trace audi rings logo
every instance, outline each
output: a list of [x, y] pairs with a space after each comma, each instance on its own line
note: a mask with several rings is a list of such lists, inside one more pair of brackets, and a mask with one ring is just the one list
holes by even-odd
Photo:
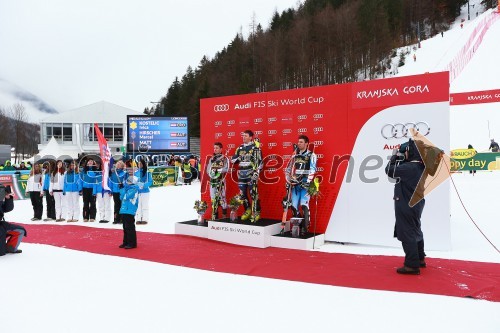
[[306, 133], [307, 132], [307, 128], [299, 128], [298, 131], [298, 133]]
[[237, 134], [234, 132], [228, 132], [227, 135], [228, 138], [233, 137]]
[[324, 168], [322, 167], [317, 167], [316, 170], [318, 172], [323, 172], [324, 170]]
[[235, 124], [235, 120], [228, 120], [227, 123], [227, 125], [234, 125]]
[[315, 120], [323, 119], [324, 115], [322, 114], [314, 114], [313, 117], [314, 121]]
[[410, 130], [414, 129], [420, 133], [421, 135], [426, 136], [430, 133], [430, 127], [428, 123], [422, 121], [414, 123], [412, 122], [404, 123], [386, 124], [382, 126], [381, 130], [381, 134], [383, 138], [388, 139], [397, 139], [406, 138], [411, 136]]
[[324, 154], [316, 154], [317, 158], [322, 158], [320, 159], [324, 158]]
[[284, 160], [287, 160], [291, 158], [293, 156], [291, 155], [287, 155], [289, 154], [285, 155], [282, 156]]
[[290, 129], [283, 129], [282, 132], [284, 134], [288, 134], [292, 133], [292, 130]]
[[268, 135], [272, 135], [277, 134], [277, 130], [268, 130]]
[[282, 145], [284, 148], [292, 146], [292, 143], [290, 142], [283, 142]]
[[254, 119], [254, 122], [255, 124], [263, 122], [263, 118], [258, 118]]
[[268, 123], [271, 123], [277, 121], [277, 117], [272, 117], [268, 118]]
[[221, 126], [222, 125], [222, 121], [215, 121], [214, 124], [216, 126]]
[[220, 105], [215, 105], [214, 107], [214, 111], [217, 112], [222, 112], [229, 111], [229, 104], [218, 104]]
[[324, 141], [313, 141], [313, 144], [316, 146], [320, 146], [324, 145]]
[[228, 149], [232, 149], [235, 148], [236, 145], [234, 144], [228, 144], [227, 147]]
[[313, 130], [314, 133], [316, 134], [320, 132], [323, 132], [324, 128], [323, 130], [323, 127], [315, 127]]
[[253, 132], [255, 133], [254, 134], [257, 136], [264, 134], [263, 133], [263, 131], [257, 130]]
[[269, 144], [268, 142], [268, 147], [270, 148], [278, 146], [276, 145], [278, 144], [274, 142], [270, 142]]
[[297, 115], [297, 120], [300, 120], [298, 121], [302, 120], [306, 120], [307, 119], [307, 115], [299, 115], [298, 117]]
[[215, 133], [215, 138], [217, 139], [221, 137], [222, 137], [223, 134], [221, 133]]

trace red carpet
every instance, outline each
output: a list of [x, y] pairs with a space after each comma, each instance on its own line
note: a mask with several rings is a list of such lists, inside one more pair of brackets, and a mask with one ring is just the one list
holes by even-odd
[[395, 268], [402, 264], [403, 257], [371, 255], [357, 255], [291, 250], [274, 248], [258, 249], [228, 244], [187, 236], [138, 232], [139, 248], [131, 250], [118, 249], [122, 239], [122, 230], [62, 225], [25, 225], [28, 231], [28, 237], [23, 240], [29, 243], [45, 244], [86, 252], [138, 259], [161, 263], [213, 271], [312, 283], [346, 287], [442, 295], [473, 298], [500, 302], [500, 264], [427, 258], [427, 268], [423, 269], [420, 276], [403, 276], [395, 273]]

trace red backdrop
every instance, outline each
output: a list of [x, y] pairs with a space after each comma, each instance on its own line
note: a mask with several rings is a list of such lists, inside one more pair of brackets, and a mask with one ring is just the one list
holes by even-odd
[[[320, 195], [317, 210], [315, 203], [311, 201], [312, 222], [317, 221], [317, 232], [325, 232], [337, 198], [347, 166], [344, 161], [349, 158], [361, 127], [374, 115], [384, 109], [392, 106], [447, 101], [449, 96], [448, 85], [448, 72], [437, 73], [348, 84], [253, 94], [201, 99], [201, 155], [204, 160], [203, 167], [213, 152], [213, 143], [219, 141], [223, 143], [225, 150], [230, 149], [229, 155], [234, 154], [236, 148], [242, 143], [241, 132], [247, 129], [251, 129], [260, 140], [265, 164], [259, 183], [259, 194], [262, 206], [262, 217], [280, 220], [283, 211], [281, 201], [285, 195], [284, 168], [292, 153], [292, 144], [296, 142], [299, 134], [306, 134], [314, 145], [315, 152], [318, 156], [318, 176], [321, 177]], [[227, 179], [227, 200], [237, 194], [236, 169]], [[202, 185], [202, 199], [210, 203], [207, 178], [203, 172]], [[208, 210], [206, 217], [211, 216]], [[317, 212], [317, 220], [313, 217]]]

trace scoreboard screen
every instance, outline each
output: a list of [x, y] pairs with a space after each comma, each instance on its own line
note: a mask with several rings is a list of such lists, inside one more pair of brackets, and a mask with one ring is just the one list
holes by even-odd
[[127, 118], [127, 152], [144, 152], [189, 152], [189, 144], [188, 121], [188, 117], [174, 117], [139, 115], [128, 115]]

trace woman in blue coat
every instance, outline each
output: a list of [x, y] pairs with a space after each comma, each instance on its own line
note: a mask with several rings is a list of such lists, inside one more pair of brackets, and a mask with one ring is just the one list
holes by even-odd
[[153, 182], [151, 173], [147, 170], [147, 165], [143, 159], [141, 159], [138, 165], [138, 169], [134, 174], [138, 180], [137, 184], [139, 188], [139, 206], [137, 210], [136, 216], [137, 224], [147, 224], [149, 217], [149, 199], [150, 189], [149, 189]]

